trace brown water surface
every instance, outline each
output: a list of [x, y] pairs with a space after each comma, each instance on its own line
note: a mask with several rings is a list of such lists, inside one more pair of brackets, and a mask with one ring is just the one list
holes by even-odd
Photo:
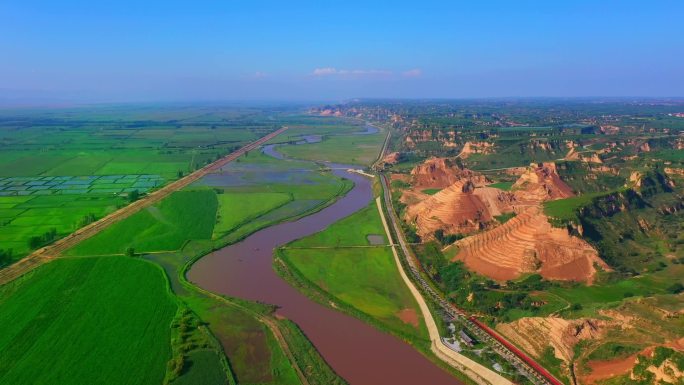
[[327, 208], [301, 219], [272, 226], [257, 232], [242, 241], [205, 256], [192, 266], [188, 274], [189, 280], [205, 289], [235, 297], [277, 305], [279, 314], [297, 323], [323, 357], [338, 374], [353, 385], [405, 384], [462, 384], [457, 380], [432, 363], [408, 344], [395, 337], [380, 331], [357, 319], [314, 302], [290, 286], [275, 273], [272, 267], [273, 249], [294, 240], [318, 232], [333, 223], [367, 206], [372, 198], [370, 181], [366, 177], [346, 172], [347, 166], [331, 165], [335, 174], [353, 181], [356, 185], [349, 193]]

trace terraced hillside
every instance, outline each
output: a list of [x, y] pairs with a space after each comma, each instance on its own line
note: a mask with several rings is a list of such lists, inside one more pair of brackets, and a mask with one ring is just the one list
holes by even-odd
[[597, 252], [584, 240], [570, 235], [566, 229], [553, 228], [544, 214], [537, 207], [531, 207], [500, 226], [488, 231], [457, 241], [456, 246], [460, 249], [454, 260], [461, 260], [472, 270], [497, 280], [503, 281], [518, 278], [521, 274], [538, 272], [547, 279], [568, 280], [592, 282], [597, 271], [595, 264], [604, 269], [609, 268], [598, 256]]

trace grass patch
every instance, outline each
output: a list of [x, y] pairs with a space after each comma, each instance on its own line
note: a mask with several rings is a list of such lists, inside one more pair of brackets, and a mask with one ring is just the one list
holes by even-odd
[[299, 384], [299, 380], [289, 361], [268, 329], [251, 315], [222, 301], [195, 293], [182, 297], [190, 307], [207, 325], [220, 342], [227, 357], [231, 368], [239, 384]]
[[606, 193], [590, 193], [579, 196], [544, 202], [544, 213], [550, 217], [563, 221], [577, 220], [577, 212], [581, 207], [590, 203], [592, 199], [599, 196], [606, 195]]
[[500, 215], [494, 217], [499, 223], [503, 224], [505, 223], [516, 216], [515, 212], [511, 212], [509, 213], [503, 213]]
[[127, 248], [132, 248], [137, 252], [147, 252], [177, 250], [189, 239], [210, 239], [213, 231], [217, 207], [217, 201], [215, 191], [206, 189], [175, 192], [158, 204], [149, 207], [109, 227], [95, 236], [86, 240], [68, 251], [68, 255], [90, 255], [119, 254], [124, 253]]
[[171, 383], [174, 385], [215, 385], [230, 384], [225, 373], [221, 368], [221, 362], [215, 351], [210, 349], [202, 349], [193, 351], [188, 354], [188, 360], [186, 364], [186, 372]]
[[[344, 303], [372, 317], [388, 328], [406, 334], [421, 338], [426, 337], [426, 330], [417, 303], [399, 276], [391, 251], [388, 247], [373, 247], [371, 248], [339, 248], [327, 250], [313, 249], [284, 249], [282, 255], [284, 261], [309, 282]], [[413, 325], [400, 319], [402, 312], [413, 313], [419, 324]]]
[[488, 185], [486, 186], [488, 187], [497, 188], [505, 191], [509, 191], [511, 190], [514, 183], [515, 182], [510, 181], [508, 182], [499, 182]]
[[292, 196], [286, 193], [252, 192], [248, 193], [225, 193], [217, 195], [218, 201], [217, 221], [213, 231], [213, 238], [216, 239], [230, 232], [246, 222], [256, 218], [281, 206], [288, 202], [292, 201]]
[[374, 203], [349, 216], [331, 225], [322, 231], [293, 242], [288, 245], [292, 247], [319, 247], [323, 246], [330, 247], [356, 246], [369, 245], [367, 235], [381, 235], [385, 242], [387, 242], [384, 228]]
[[633, 344], [626, 344], [615, 342], [609, 342], [601, 345], [590, 353], [587, 357], [587, 360], [593, 360], [602, 361], [616, 359], [625, 358], [642, 350], [644, 347]]
[[[0, 384], [89, 384], [103, 383], [136, 384], [162, 383], [167, 361], [170, 357], [170, 323], [176, 311], [176, 302], [168, 292], [166, 280], [161, 270], [148, 262], [124, 257], [64, 259], [55, 260], [20, 279], [0, 288], [0, 324], [4, 325], [0, 340]], [[44, 367], [49, 361], [50, 370], [35, 370]]]
[[648, 297], [666, 293], [672, 282], [681, 281], [682, 274], [684, 274], [684, 266], [675, 265], [665, 270], [641, 276], [617, 280], [613, 282], [601, 283], [590, 286], [576, 284], [571, 287], [554, 287], [549, 289], [549, 293], [553, 294], [574, 305], [580, 305], [576, 310], [569, 310], [572, 316], [595, 316], [595, 310], [617, 304], [628, 298], [635, 297]]
[[[368, 165], [377, 159], [379, 151], [383, 144], [385, 137], [383, 132], [367, 135], [338, 135], [324, 136], [322, 141], [318, 143], [290, 146], [281, 146], [278, 150], [289, 157], [318, 161], [323, 160], [338, 163], [361, 165]], [[349, 149], [355, 149], [351, 152]]]
[[422, 192], [428, 195], [434, 195], [442, 190], [443, 189], [434, 188], [430, 188], [432, 189], [426, 189], [422, 190]]

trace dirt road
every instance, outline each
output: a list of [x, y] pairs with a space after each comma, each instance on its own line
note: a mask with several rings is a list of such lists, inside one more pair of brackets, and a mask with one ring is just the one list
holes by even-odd
[[219, 169], [247, 152], [259, 147], [259, 146], [285, 131], [288, 127], [283, 127], [271, 133], [186, 176], [167, 185], [116, 211], [95, 222], [84, 227], [50, 245], [37, 250], [23, 259], [5, 268], [0, 271], [0, 285], [5, 284], [60, 255], [61, 253], [82, 241], [93, 236], [114, 223], [126, 218], [139, 211], [160, 201], [172, 193], [181, 189], [200, 179], [206, 175]]

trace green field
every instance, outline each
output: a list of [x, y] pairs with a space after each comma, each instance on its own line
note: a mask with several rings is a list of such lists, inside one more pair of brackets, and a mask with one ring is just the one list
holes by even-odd
[[553, 218], [560, 220], [576, 220], [577, 216], [577, 210], [583, 206], [591, 202], [592, 199], [598, 196], [606, 195], [608, 193], [590, 193], [582, 195], [558, 200], [548, 201], [544, 203], [544, 213]]
[[248, 193], [223, 193], [218, 195], [218, 204], [217, 221], [213, 231], [213, 238], [219, 238], [240, 226], [264, 214], [293, 200], [292, 196], [286, 193], [275, 193], [252, 192]]
[[171, 383], [174, 385], [219, 385], [228, 384], [228, 380], [225, 373], [217, 361], [216, 352], [206, 349], [194, 351], [189, 354], [188, 361], [190, 369]]
[[385, 139], [385, 135], [382, 131], [377, 133], [368, 135], [336, 135], [324, 136], [322, 142], [309, 144], [293, 146], [280, 146], [279, 151], [292, 158], [303, 159], [318, 161], [328, 161], [336, 163], [351, 164], [365, 166], [370, 164], [376, 159]]
[[[16, 261], [38, 247], [35, 243], [28, 245], [31, 237], [40, 237], [54, 229], [56, 234], [42, 243], [48, 243], [65, 236], [87, 224], [89, 220], [102, 218], [127, 202], [126, 195], [134, 190], [146, 193], [191, 172], [280, 127], [280, 122], [258, 110], [224, 107], [107, 106], [62, 109], [3, 109], [0, 113], [0, 249], [12, 249], [11, 261]], [[30, 198], [27, 202], [15, 206], [13, 198]], [[73, 200], [79, 200], [79, 206], [70, 205]]]
[[[367, 235], [380, 235], [386, 243], [385, 232], [376, 207], [373, 202], [367, 207], [337, 222], [320, 232], [288, 244], [279, 254], [296, 278], [309, 285], [369, 317], [380, 325], [401, 334], [421, 339], [425, 337], [426, 331], [418, 305], [401, 279], [390, 248], [385, 246], [369, 246]], [[417, 323], [413, 324], [409, 320], [412, 316]]]
[[497, 188], [505, 191], [509, 191], [511, 190], [514, 183], [515, 182], [496, 182], [498, 183], [489, 184], [488, 187]]
[[434, 195], [442, 190], [443, 189], [435, 188], [431, 188], [433, 189], [428, 189], [422, 190], [422, 192], [428, 195]]
[[369, 245], [367, 235], [378, 235], [387, 243], [385, 232], [375, 204], [371, 204], [358, 212], [331, 225], [325, 230], [293, 242], [288, 245], [290, 247], [296, 247], [301, 248], [327, 246], [328, 247], [337, 247]]
[[215, 299], [194, 294], [181, 297], [198, 314], [220, 341], [229, 360], [231, 369], [240, 384], [290, 384], [295, 385], [300, 383], [298, 378], [290, 363], [265, 325], [256, 320], [253, 316], [237, 308]]
[[[391, 330], [396, 330], [413, 336], [424, 337], [426, 332], [417, 303], [399, 276], [390, 248], [386, 247], [369, 247], [363, 248], [309, 249], [285, 249], [284, 256], [289, 264], [306, 279], [338, 300], [372, 317]], [[412, 312], [418, 323], [414, 325], [401, 319], [402, 312]]]
[[[137, 253], [156, 252], [145, 257], [161, 265], [170, 277], [170, 286], [174, 292], [201, 321], [200, 325], [207, 328], [217, 340], [225, 353], [229, 373], [241, 384], [298, 384], [299, 380], [280, 346], [269, 329], [255, 318], [255, 312], [268, 316], [270, 310], [263, 307], [241, 303], [241, 306], [256, 306], [254, 310], [247, 311], [226, 301], [207, 296], [183, 283], [178, 274], [183, 265], [193, 258], [263, 227], [320, 207], [351, 187], [349, 183], [311, 164], [297, 161], [276, 161], [257, 152], [253, 152], [225, 168], [227, 173], [210, 175], [184, 190], [174, 193], [159, 203], [119, 222], [99, 234], [68, 251], [69, 255], [99, 255], [125, 252], [126, 248], [133, 247]], [[186, 332], [178, 334], [174, 346], [174, 359], [182, 359], [184, 369], [173, 380], [171, 384], [223, 382], [226, 378], [226, 371], [211, 345], [192, 337], [183, 337]], [[339, 380], [302, 335], [292, 332], [289, 340], [300, 353], [303, 364], [316, 363], [316, 368], [310, 371], [312, 385], [316, 382], [312, 379], [320, 377], [322, 383]], [[190, 330], [191, 325], [171, 330]], [[217, 234], [217, 226], [223, 226]]]
[[93, 220], [103, 217], [125, 203], [125, 199], [109, 194], [89, 194], [85, 195], [44, 195], [12, 196], [0, 197], [0, 248], [12, 249], [13, 259], [17, 259], [31, 251], [29, 241], [31, 237], [39, 236], [54, 229], [59, 236], [64, 236]]
[[133, 248], [137, 252], [146, 252], [179, 250], [187, 239], [210, 239], [213, 231], [217, 206], [216, 193], [212, 190], [205, 189], [175, 192], [160, 203], [147, 208], [120, 222], [109, 227], [95, 236], [84, 241], [69, 251], [68, 255], [91, 255], [122, 254], [129, 248]]
[[[62, 259], [50, 263], [22, 278], [0, 288], [0, 324], [4, 325], [0, 340], [0, 384], [93, 384], [100, 383], [141, 384], [162, 383], [170, 354], [170, 324], [176, 310], [176, 302], [167, 290], [166, 280], [161, 270], [148, 262], [122, 257]], [[44, 368], [49, 361], [49, 370], [37, 369]]]

